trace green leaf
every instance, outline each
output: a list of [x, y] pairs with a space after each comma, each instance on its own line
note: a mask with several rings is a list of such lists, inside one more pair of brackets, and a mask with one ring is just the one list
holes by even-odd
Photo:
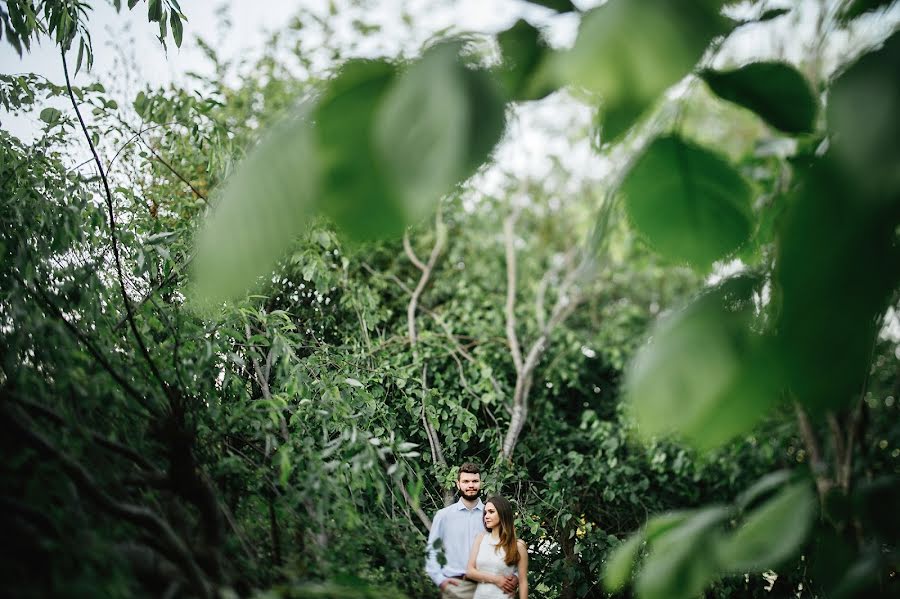
[[383, 61], [353, 60], [345, 64], [339, 73], [329, 84], [314, 112], [316, 143], [322, 167], [322, 193], [320, 199], [321, 209], [349, 236], [356, 239], [369, 239], [400, 235], [408, 222], [401, 198], [392, 188], [372, 138], [381, 102], [396, 78], [395, 67]]
[[643, 599], [671, 599], [695, 597], [717, 576], [713, 550], [719, 534], [719, 526], [729, 515], [730, 509], [719, 506], [712, 506], [694, 512], [679, 525], [670, 529], [650, 543], [650, 552], [636, 578], [635, 587], [636, 594]]
[[575, 12], [578, 10], [570, 0], [526, 0], [527, 2], [549, 8], [560, 13], [571, 12]]
[[848, 177], [846, 164], [827, 154], [810, 160], [796, 161], [793, 166], [795, 183], [789, 194], [787, 210], [781, 220], [774, 283], [780, 301], [777, 324], [777, 352], [789, 377], [789, 387], [795, 399], [815, 412], [846, 407], [857, 397], [871, 368], [870, 357], [878, 332], [878, 323], [900, 281], [900, 249], [896, 242], [897, 210], [896, 193], [883, 195], [886, 185], [873, 190], [856, 177]]
[[180, 48], [183, 38], [183, 24], [177, 12], [173, 10], [170, 14], [170, 23], [173, 36], [176, 46]]
[[465, 81], [466, 69], [458, 60], [459, 44], [440, 44], [430, 50], [404, 73], [386, 94], [376, 117], [374, 135], [375, 148], [382, 159], [392, 186], [401, 195], [403, 212], [400, 225], [418, 220], [430, 212], [440, 197], [449, 191], [463, 177], [467, 162], [470, 109]]
[[148, 22], [159, 22], [162, 17], [162, 5], [161, 0], [149, 0], [148, 5]]
[[780, 470], [768, 474], [760, 479], [738, 497], [736, 501], [737, 506], [742, 510], [746, 509], [760, 497], [768, 494], [774, 490], [782, 486], [793, 477], [793, 473], [789, 470]]
[[313, 131], [306, 111], [301, 108], [296, 115], [276, 125], [248, 154], [225, 184], [221, 198], [199, 234], [193, 268], [199, 300], [210, 299], [219, 300], [237, 297], [253, 286], [258, 277], [267, 273], [307, 224], [320, 188]]
[[77, 56], [75, 74], [77, 75], [81, 67], [84, 56], [85, 42], [84, 38], [81, 38], [79, 42], [79, 50]]
[[729, 22], [718, 14], [722, 2], [717, 0], [611, 0], [584, 15], [573, 49], [559, 56], [558, 71], [563, 80], [600, 95], [602, 112], [600, 121], [603, 144], [614, 141], [628, 130], [631, 126], [663, 92], [690, 72], [714, 37], [726, 31]]
[[743, 524], [732, 533], [726, 536], [718, 546], [718, 557], [725, 569], [734, 573], [757, 572], [777, 567], [797, 552], [809, 533], [815, 511], [816, 497], [809, 484], [804, 481], [790, 486], [749, 514]]
[[864, 55], [842, 72], [830, 87], [827, 104], [828, 126], [837, 155], [849, 168], [858, 180], [858, 184], [869, 190], [884, 191], [895, 195], [900, 189], [900, 76], [900, 32], [895, 32], [881, 47]]
[[626, 398], [638, 424], [638, 432], [645, 437], [677, 433], [696, 448], [704, 450], [718, 446], [739, 434], [750, 431], [778, 399], [777, 391], [781, 383], [777, 358], [773, 355], [768, 340], [752, 332], [750, 327], [751, 305], [734, 308], [727, 284], [702, 297], [683, 311], [662, 321], [652, 332], [650, 343], [641, 349], [632, 361], [626, 374]]
[[61, 112], [54, 108], [49, 107], [45, 108], [40, 112], [39, 117], [42, 121], [48, 124], [54, 124], [59, 121], [61, 116]]
[[884, 8], [890, 5], [895, 0], [851, 0], [843, 8], [839, 15], [840, 20], [847, 22], [869, 12]]
[[133, 9], [136, 4], [137, 4], [139, 0], [128, 0], [128, 6], [129, 10]]
[[674, 260], [682, 260], [704, 269], [736, 250], [749, 239], [751, 232], [751, 189], [738, 172], [719, 155], [675, 136], [666, 136], [654, 140], [640, 157], [626, 176], [621, 189], [630, 219], [639, 232], [661, 253]]
[[765, 22], [773, 20], [790, 12], [791, 12], [791, 9], [785, 8], [776, 8], [770, 9], [764, 11], [761, 15], [756, 21], [759, 22]]
[[603, 584], [607, 592], [614, 593], [622, 589], [631, 577], [632, 570], [643, 540], [643, 534], [637, 533], [615, 548], [608, 558], [603, 571]]
[[814, 130], [816, 117], [818, 110], [818, 103], [806, 79], [794, 68], [788, 64], [776, 62], [756, 62], [728, 71], [704, 70], [701, 76], [713, 92], [723, 99], [737, 104], [754, 112], [775, 128], [790, 134], [810, 133]]
[[511, 28], [499, 33], [497, 37], [504, 63], [497, 70], [498, 78], [503, 85], [508, 97], [517, 101], [538, 100], [553, 92], [556, 86], [548, 78], [547, 72], [548, 57], [552, 55], [551, 50], [543, 39], [538, 29], [523, 19], [519, 19]]

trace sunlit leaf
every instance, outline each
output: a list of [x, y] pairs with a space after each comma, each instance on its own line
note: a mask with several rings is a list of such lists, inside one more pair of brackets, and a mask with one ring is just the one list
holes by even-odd
[[794, 68], [788, 64], [776, 62], [759, 62], [746, 65], [734, 70], [724, 71], [705, 70], [700, 74], [712, 91], [722, 98], [751, 110], [777, 129], [791, 134], [808, 133], [813, 131], [818, 107], [818, 103], [806, 79]]
[[724, 537], [718, 547], [718, 555], [724, 569], [735, 573], [756, 572], [774, 568], [796, 553], [805, 540], [810, 529], [815, 511], [816, 497], [809, 484], [803, 481], [786, 488], [774, 497], [750, 513], [738, 529]]
[[607, 592], [613, 593], [622, 589], [631, 577], [632, 570], [644, 537], [640, 534], [634, 534], [627, 540], [615, 548], [608, 558], [604, 568], [603, 583]]
[[726, 31], [729, 22], [718, 14], [722, 2], [715, 0], [611, 0], [583, 16], [574, 48], [560, 57], [558, 67], [564, 81], [575, 84], [599, 95], [601, 100], [601, 135], [604, 143], [613, 141], [625, 132], [663, 92], [690, 72], [714, 37]]
[[752, 231], [750, 206], [751, 189], [739, 173], [720, 156], [675, 136], [667, 136], [654, 140], [625, 177], [621, 190], [630, 219], [639, 232], [661, 253], [674, 260], [682, 260], [703, 268], [734, 251], [747, 241]]

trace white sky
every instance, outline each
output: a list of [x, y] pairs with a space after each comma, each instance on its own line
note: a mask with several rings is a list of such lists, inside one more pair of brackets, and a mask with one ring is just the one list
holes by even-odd
[[[123, 7], [122, 14], [117, 14], [108, 0], [94, 0], [90, 23], [96, 60], [92, 73], [80, 72], [74, 84], [83, 85], [99, 79], [120, 105], [128, 104], [145, 85], [184, 84], [186, 71], [208, 72], [210, 66], [197, 44], [198, 37], [207, 41], [225, 61], [257, 56], [269, 34], [284, 28], [303, 6], [326, 16], [330, 0], [180, 0], [187, 18], [182, 49], [176, 48], [169, 37], [168, 52], [156, 40], [157, 26], [146, 21], [146, 2], [140, 2], [132, 12]], [[570, 45], [574, 39], [578, 20], [574, 15], [556, 15], [553, 11], [518, 0], [368, 0], [356, 13], [364, 23], [381, 25], [381, 31], [367, 39], [360, 49], [373, 54], [415, 50], [434, 33], [451, 27], [454, 32], [497, 32], [509, 26], [522, 15], [544, 30], [553, 45]], [[798, 5], [796, 14], [769, 23], [742, 28], [727, 44], [720, 56], [730, 63], [770, 57], [778, 53], [795, 60], [813, 40], [813, 23], [818, 0], [771, 1], [769, 5]], [[567, 159], [570, 168], [596, 170], [599, 164], [588, 145], [567, 148], [565, 135], [545, 135], [539, 138], [518, 139], [502, 148], [499, 157], [517, 172], [525, 171], [538, 176], [550, 166], [547, 157], [550, 153]], [[563, 97], [550, 102], [532, 103], [518, 112], [521, 118], [518, 130], [528, 132], [538, 126], [551, 130], [563, 127], [571, 131], [590, 123], [591, 110]], [[36, 72], [59, 84], [64, 81], [57, 47], [46, 39], [20, 59], [5, 39], [0, 41], [0, 73]], [[0, 126], [23, 139], [31, 139], [40, 126], [35, 115], [11, 117], [0, 110]], [[887, 17], [871, 18], [861, 24], [865, 34], [878, 37], [900, 20], [900, 4], [896, 3]], [[353, 36], [347, 11], [342, 8], [338, 18], [333, 18], [339, 35]], [[838, 62], [848, 46], [839, 42], [829, 47], [830, 60]], [[412, 15], [416, 28], [413, 34], [403, 27], [401, 15], [405, 11]], [[582, 9], [598, 4], [603, 0], [575, 0]], [[69, 55], [70, 68], [74, 67], [76, 52]], [[222, 27], [225, 14], [231, 26]], [[133, 62], [137, 70], [123, 67]], [[61, 100], [58, 108], [67, 108]]]

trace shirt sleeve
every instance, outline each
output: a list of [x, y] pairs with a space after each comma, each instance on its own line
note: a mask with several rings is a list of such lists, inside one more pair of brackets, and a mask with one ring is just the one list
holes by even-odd
[[[427, 543], [426, 552], [426, 561], [425, 570], [435, 585], [439, 586], [448, 578], [443, 574], [442, 567], [438, 561], [437, 557], [438, 551], [435, 547], [435, 542], [439, 541], [443, 544], [443, 514], [439, 511], [434, 518]], [[446, 552], [446, 546], [441, 549]]]

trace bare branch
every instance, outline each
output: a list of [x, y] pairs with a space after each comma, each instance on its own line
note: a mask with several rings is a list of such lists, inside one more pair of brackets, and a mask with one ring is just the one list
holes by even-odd
[[[404, 247], [409, 258], [421, 271], [421, 275], [417, 284], [411, 295], [407, 308], [407, 323], [408, 339], [413, 356], [414, 363], [418, 363], [418, 334], [416, 326], [416, 316], [419, 300], [431, 276], [433, 270], [446, 242], [446, 229], [443, 223], [440, 207], [435, 216], [435, 242], [430, 254], [427, 264], [422, 264], [415, 255], [409, 242], [408, 235], [404, 235]], [[423, 364], [422, 383], [423, 394], [422, 398], [421, 419], [428, 439], [433, 461], [443, 467], [447, 465], [437, 433], [427, 416], [425, 400], [427, 387], [427, 365]]]
[[515, 209], [504, 221], [505, 249], [506, 254], [507, 290], [505, 309], [506, 323], [506, 334], [517, 375], [521, 377], [523, 366], [519, 342], [516, 332], [515, 301], [516, 295], [516, 263], [514, 229], [518, 214]]
[[419, 270], [424, 271], [426, 268], [425, 264], [417, 257], [410, 243], [409, 238], [408, 232], [405, 231], [403, 238], [403, 245], [405, 252], [407, 256], [410, 260]]

